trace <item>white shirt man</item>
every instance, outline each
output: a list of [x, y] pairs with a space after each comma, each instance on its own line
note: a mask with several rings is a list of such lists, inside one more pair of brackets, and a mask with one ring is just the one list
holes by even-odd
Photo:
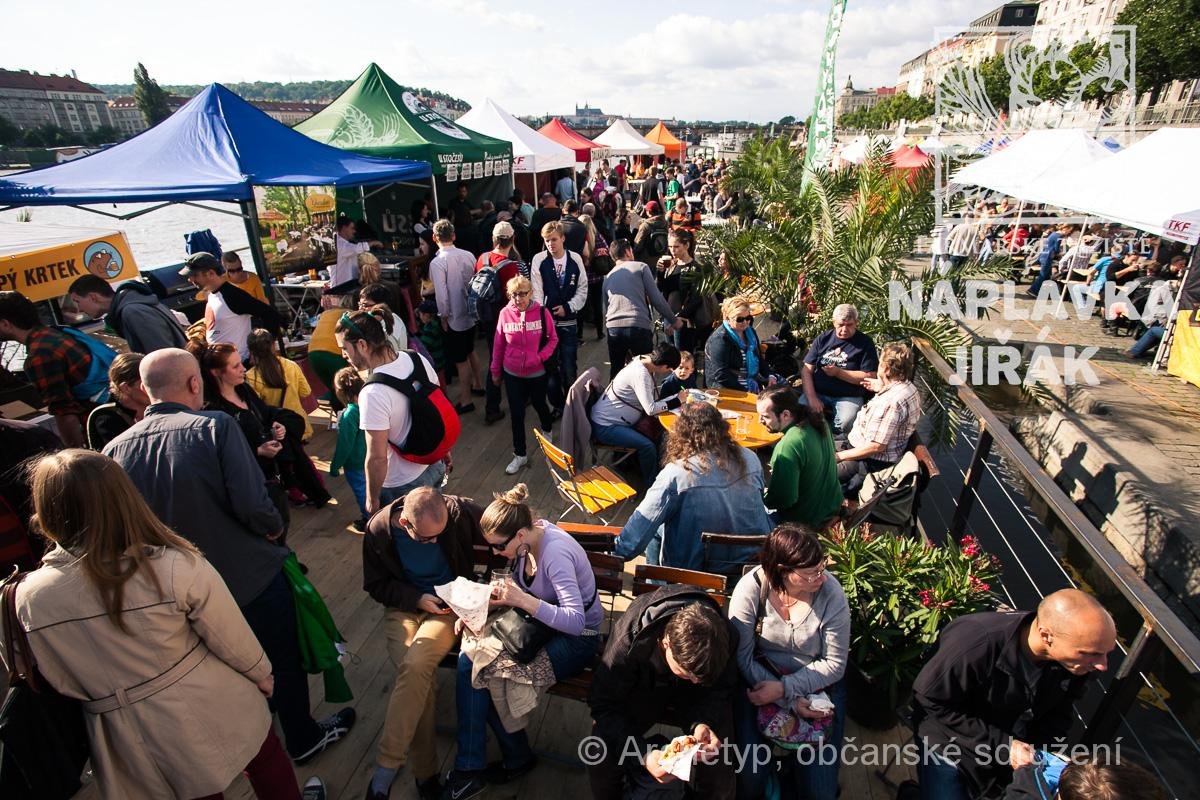
[[368, 252], [372, 246], [381, 246], [380, 242], [355, 242], [356, 228], [354, 221], [342, 217], [338, 223], [337, 233], [335, 238], [336, 250], [336, 262], [330, 269], [329, 286], [334, 287], [359, 278], [359, 270], [357, 257], [359, 253]]

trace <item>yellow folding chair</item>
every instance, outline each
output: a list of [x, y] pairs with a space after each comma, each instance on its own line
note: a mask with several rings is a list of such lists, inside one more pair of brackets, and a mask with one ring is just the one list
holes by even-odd
[[577, 471], [572, 456], [549, 441], [540, 430], [534, 428], [534, 435], [546, 459], [547, 465], [558, 492], [570, 504], [560, 516], [559, 520], [564, 519], [571, 511], [576, 509], [606, 525], [608, 521], [602, 514], [616, 515], [624, 503], [636, 495], [636, 491], [609, 468], [599, 465], [582, 472]]

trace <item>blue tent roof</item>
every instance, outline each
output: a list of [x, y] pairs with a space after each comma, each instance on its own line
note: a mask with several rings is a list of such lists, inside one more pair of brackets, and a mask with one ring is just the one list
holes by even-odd
[[252, 199], [252, 185], [323, 185], [354, 186], [423, 179], [432, 175], [428, 162], [368, 157], [322, 144], [279, 123], [226, 88], [213, 83], [162, 123], [127, 141], [75, 161], [0, 178], [0, 205], [49, 205], [200, 200], [238, 201]]

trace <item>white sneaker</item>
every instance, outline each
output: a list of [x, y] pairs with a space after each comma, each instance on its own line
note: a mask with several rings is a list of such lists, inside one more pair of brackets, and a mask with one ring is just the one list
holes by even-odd
[[551, 429], [548, 428], [541, 431], [542, 434], [545, 438], [550, 444], [554, 444], [554, 435]]
[[519, 470], [527, 465], [528, 461], [528, 456], [518, 456], [514, 455], [513, 460], [506, 466], [506, 474], [512, 475], [516, 474]]

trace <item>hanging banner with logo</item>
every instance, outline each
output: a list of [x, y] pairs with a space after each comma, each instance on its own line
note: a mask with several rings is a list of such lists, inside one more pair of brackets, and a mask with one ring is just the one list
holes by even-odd
[[63, 296], [72, 282], [79, 277], [90, 274], [114, 283], [138, 277], [138, 270], [125, 235], [117, 230], [74, 228], [62, 226], [42, 226], [26, 223], [0, 223], [0, 291], [16, 291], [34, 302]]
[[847, 0], [832, 0], [822, 51], [813, 110], [810, 120], [805, 165], [804, 183], [807, 184], [810, 170], [827, 166], [831, 158], [835, 125], [834, 110], [836, 98], [835, 89], [835, 72], [836, 54]]

